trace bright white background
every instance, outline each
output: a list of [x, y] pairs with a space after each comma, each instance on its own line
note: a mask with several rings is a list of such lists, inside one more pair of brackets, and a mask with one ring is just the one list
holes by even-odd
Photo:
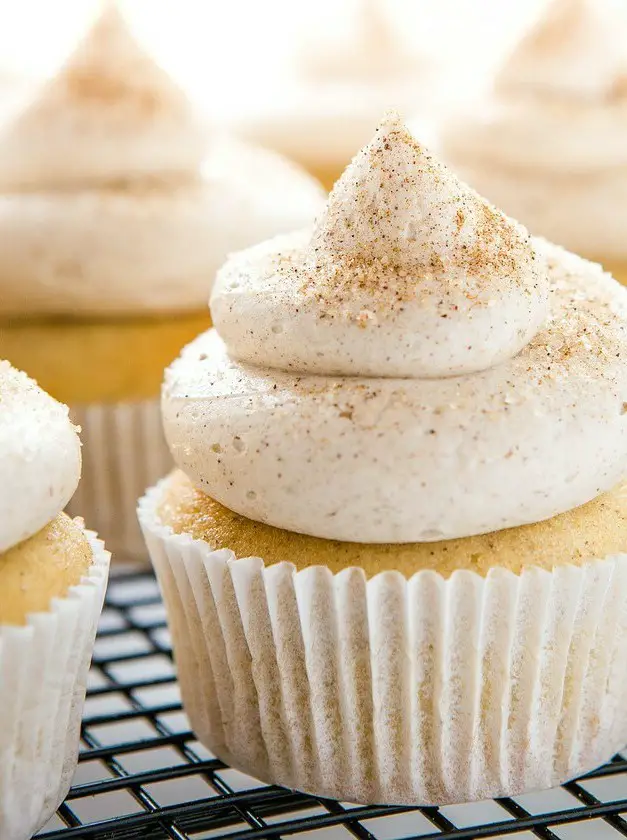
[[[331, 33], [341, 31], [348, 19], [351, 5], [360, 0], [124, 0], [123, 4], [139, 32], [159, 54], [163, 64], [218, 113], [237, 98], [263, 86], [281, 71], [289, 52], [297, 46], [304, 33], [316, 28]], [[471, 85], [485, 77], [485, 71], [503, 56], [521, 29], [528, 25], [546, 0], [386, 0], [392, 18], [397, 21], [408, 43], [426, 46], [454, 73]], [[95, 10], [93, 0], [0, 0], [0, 68], [15, 68], [39, 74], [56, 63]]]

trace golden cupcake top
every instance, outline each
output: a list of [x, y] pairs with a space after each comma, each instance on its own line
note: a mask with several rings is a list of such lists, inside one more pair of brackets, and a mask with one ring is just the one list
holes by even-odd
[[53, 599], [65, 597], [72, 586], [80, 583], [82, 576], [86, 574], [95, 559], [81, 520], [74, 520], [60, 513], [33, 535], [4, 552], [0, 552], [0, 625], [24, 625], [31, 614], [48, 611]]

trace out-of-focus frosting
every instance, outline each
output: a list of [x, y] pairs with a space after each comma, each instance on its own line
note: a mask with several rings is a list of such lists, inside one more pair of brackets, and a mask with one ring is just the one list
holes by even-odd
[[137, 41], [114, 1], [106, 0], [101, 13], [65, 62], [54, 75], [29, 97], [24, 97], [0, 127], [0, 189], [63, 187], [131, 179], [151, 174], [162, 176], [196, 173], [206, 153], [207, 133], [187, 96]]
[[67, 407], [59, 403], [41, 389], [25, 374], [16, 370], [6, 361], [0, 362], [0, 553], [36, 533], [62, 511], [77, 487], [81, 469], [80, 441], [76, 429], [70, 421]]
[[556, 0], [521, 42], [496, 76], [493, 93], [470, 112], [461, 114], [443, 125], [441, 136], [441, 155], [476, 189], [528, 226], [532, 233], [543, 235], [580, 253], [601, 257], [627, 254], [621, 221], [627, 184], [627, 8], [622, 0]]
[[217, 139], [208, 148], [206, 133], [187, 97], [135, 39], [114, 2], [107, 2], [100, 16], [58, 73], [0, 125], [0, 237], [4, 244], [0, 258], [0, 314], [30, 317], [35, 314], [99, 315], [203, 308], [215, 272], [231, 250], [242, 248], [267, 237], [311, 223], [324, 198], [316, 181], [273, 153]]
[[350, 83], [380, 85], [401, 80], [408, 73], [414, 73], [422, 63], [417, 57], [409, 55], [398, 34], [394, 29], [384, 10], [382, 0], [358, 0], [352, 6], [345, 37], [321, 42], [319, 36], [307, 41], [299, 56], [299, 68], [302, 78], [313, 84], [329, 83], [333, 84]]
[[175, 461], [200, 488], [234, 511], [272, 525], [325, 538], [374, 543], [429, 541], [467, 536], [542, 520], [584, 503], [617, 483], [627, 469], [627, 292], [599, 268], [542, 241], [530, 240], [521, 226], [502, 215], [431, 158], [393, 117], [387, 119], [338, 184], [315, 231], [277, 239], [234, 257], [220, 273], [210, 302], [216, 327], [193, 342], [167, 372], [163, 395], [164, 427]]
[[481, 160], [486, 167], [504, 164], [528, 172], [537, 169], [568, 174], [600, 170], [627, 165], [627, 10], [621, 0], [555, 0], [546, 14], [522, 41], [497, 75], [494, 92], [489, 100], [476, 106], [476, 111], [454, 120], [446, 127], [443, 140], [444, 152], [454, 163]]
[[0, 258], [0, 315], [30, 316], [34, 314], [107, 315], [202, 309], [215, 274], [229, 253], [276, 234], [309, 223], [324, 205], [324, 195], [317, 182], [290, 162], [269, 151], [246, 146], [231, 140], [214, 144], [198, 179], [167, 184], [140, 180], [118, 187], [59, 192], [0, 193], [0, 231], [4, 245]]
[[[424, 110], [427, 103], [431, 106], [442, 92], [437, 85], [434, 61], [407, 48], [381, 0], [354, 0], [348, 7], [346, 27], [336, 26], [320, 31], [321, 27], [312, 27], [296, 54], [291, 74], [285, 72], [288, 82], [268, 99], [250, 104], [249, 111], [237, 117], [233, 125], [242, 136], [273, 148], [313, 169], [343, 168], [371, 136], [383, 111], [390, 108], [413, 112]], [[424, 131], [430, 130], [425, 121]]]

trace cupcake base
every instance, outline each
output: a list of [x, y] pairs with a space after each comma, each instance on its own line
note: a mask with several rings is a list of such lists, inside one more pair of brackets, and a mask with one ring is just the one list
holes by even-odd
[[47, 822], [67, 794], [77, 761], [81, 719], [89, 666], [106, 586], [110, 555], [94, 534], [86, 531], [93, 553], [93, 562], [79, 584], [71, 587], [65, 597], [53, 599], [48, 610], [30, 615], [25, 626], [0, 626], [0, 706], [2, 713], [0, 732], [0, 837], [4, 840], [26, 840]]
[[259, 778], [318, 795], [366, 803], [441, 805], [524, 792], [558, 785], [606, 761], [627, 742], [627, 681], [624, 664], [627, 653], [627, 554], [574, 566], [564, 565], [549, 571], [525, 565], [520, 575], [495, 567], [484, 577], [458, 570], [447, 579], [426, 569], [408, 578], [391, 570], [367, 579], [363, 569], [349, 568], [334, 575], [327, 567], [313, 566], [299, 570], [285, 562], [267, 566], [258, 558], [237, 559], [231, 550], [213, 551], [208, 544], [164, 526], [157, 513], [164, 490], [161, 484], [140, 501], [139, 518], [167, 605], [184, 703], [198, 738], [224, 761]]

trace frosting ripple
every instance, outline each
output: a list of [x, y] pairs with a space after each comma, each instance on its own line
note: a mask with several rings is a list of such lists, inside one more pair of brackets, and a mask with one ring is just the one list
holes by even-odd
[[76, 429], [70, 421], [67, 407], [59, 403], [39, 388], [35, 382], [5, 361], [0, 361], [0, 514], [0, 553], [36, 533], [62, 511], [77, 487], [81, 469], [80, 441]]
[[373, 543], [432, 541], [473, 535], [546, 519], [584, 503], [618, 482], [627, 468], [627, 292], [597, 267], [529, 235], [434, 161], [393, 115], [385, 119], [372, 142], [359, 153], [331, 195], [326, 212], [314, 230], [275, 239], [233, 257], [219, 273], [210, 303], [216, 327], [193, 342], [167, 372], [163, 395], [164, 425], [175, 461], [207, 494], [247, 517], [318, 537]]

